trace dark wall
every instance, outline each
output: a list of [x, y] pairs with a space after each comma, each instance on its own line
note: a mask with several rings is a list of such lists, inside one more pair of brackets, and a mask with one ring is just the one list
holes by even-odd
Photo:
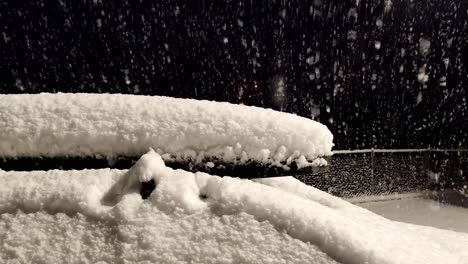
[[335, 135], [336, 149], [361, 148], [402, 148], [437, 147], [450, 148], [467, 147], [468, 28], [467, 17], [468, 2], [464, 0], [365, 0], [347, 1], [343, 0], [235, 1], [196, 1], [174, 0], [163, 1], [49, 0], [25, 1], [5, 0], [0, 5], [0, 93], [76, 92], [100, 92], [145, 94], [218, 100], [273, 108], [316, 119], [326, 124]]

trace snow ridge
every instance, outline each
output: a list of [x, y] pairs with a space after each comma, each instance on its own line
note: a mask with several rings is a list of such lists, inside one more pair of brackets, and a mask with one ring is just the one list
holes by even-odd
[[[60, 94], [42, 94], [0, 95], [0, 157], [85, 157], [102, 156], [110, 158], [121, 156], [139, 156], [144, 154], [150, 146], [160, 154], [164, 160], [186, 161], [190, 160], [195, 163], [203, 163], [208, 160], [243, 164], [251, 161], [282, 166], [298, 161], [301, 166], [312, 166], [315, 159], [331, 154], [333, 136], [327, 127], [317, 122], [290, 114], [267, 109], [217, 102], [163, 97], [114, 94]], [[322, 160], [313, 165], [323, 165]]]

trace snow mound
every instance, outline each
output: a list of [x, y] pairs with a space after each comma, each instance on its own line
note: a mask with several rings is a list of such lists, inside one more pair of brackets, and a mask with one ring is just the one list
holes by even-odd
[[[115, 262], [114, 256], [129, 262], [147, 261], [169, 263], [187, 262], [206, 263], [335, 263], [335, 260], [344, 263], [468, 263], [468, 234], [390, 221], [373, 213], [304, 184], [290, 177], [265, 179], [255, 181], [176, 170], [166, 167], [159, 154], [151, 150], [129, 171], [107, 170], [29, 172], [0, 172], [0, 241], [4, 241], [0, 256], [3, 262], [18, 260], [29, 261], [32, 257], [54, 260], [69, 256], [77, 262]], [[143, 200], [138, 192], [138, 182], [153, 179], [157, 187], [147, 200]], [[55, 241], [69, 241], [74, 234], [83, 243], [60, 247], [52, 254], [47, 254]], [[89, 224], [96, 232], [86, 231]], [[46, 236], [50, 242], [40, 242]], [[110, 253], [100, 251], [100, 247], [104, 249]]]
[[118, 156], [140, 156], [151, 146], [166, 160], [183, 161], [190, 160], [196, 163], [202, 163], [208, 160], [235, 163], [258, 162], [263, 164], [288, 165], [297, 160], [301, 166], [323, 165], [323, 161], [313, 163], [317, 158], [331, 154], [333, 136], [326, 126], [312, 120], [273, 110], [226, 103], [154, 96], [144, 96], [113, 94], [24, 94], [20, 95], [0, 95], [0, 157], [78, 157], [101, 156], [112, 158]]

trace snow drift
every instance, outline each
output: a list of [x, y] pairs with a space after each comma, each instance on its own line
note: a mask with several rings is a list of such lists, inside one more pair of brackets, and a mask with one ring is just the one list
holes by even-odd
[[118, 156], [141, 156], [150, 146], [161, 154], [164, 160], [189, 160], [200, 163], [208, 160], [235, 163], [258, 162], [264, 164], [288, 165], [295, 161], [299, 167], [312, 165], [313, 160], [318, 165], [323, 164], [323, 160], [317, 158], [331, 154], [333, 136], [327, 127], [317, 122], [290, 114], [267, 109], [225, 103], [153, 96], [142, 96], [115, 94], [27, 94], [22, 95], [0, 95], [0, 157], [79, 157], [102, 156], [112, 158]]
[[[27, 262], [31, 260], [48, 263], [64, 261], [89, 263], [139, 262], [178, 263], [183, 262], [204, 263], [324, 263], [427, 263], [468, 263], [468, 235], [449, 231], [391, 221], [288, 177], [253, 181], [227, 177], [222, 178], [204, 173], [192, 173], [167, 167], [158, 153], [150, 151], [128, 171], [110, 170], [8, 172], [0, 171], [0, 244], [3, 248], [0, 252], [0, 262]], [[139, 182], [153, 179], [157, 187], [146, 201], [138, 194]]]

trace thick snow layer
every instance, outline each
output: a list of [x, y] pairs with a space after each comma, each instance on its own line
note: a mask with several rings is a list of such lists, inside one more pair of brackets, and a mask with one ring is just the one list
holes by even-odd
[[202, 212], [190, 215], [178, 214], [166, 214], [156, 209], [130, 221], [107, 222], [93, 221], [81, 214], [70, 216], [61, 213], [53, 215], [42, 212], [30, 214], [19, 213], [15, 214], [5, 214], [0, 216], [0, 239], [3, 243], [0, 247], [0, 263], [6, 263], [130, 263], [274, 263], [337, 263], [312, 244], [303, 242], [278, 231], [269, 223], [256, 221], [253, 216], [243, 213], [219, 217], [208, 212]]
[[143, 96], [112, 94], [29, 94], [27, 95], [0, 95], [0, 157], [27, 157], [102, 156], [112, 158], [118, 156], [138, 156], [144, 153], [151, 147], [161, 154], [164, 160], [189, 160], [200, 163], [209, 160], [218, 160], [225, 162], [243, 163], [253, 161], [266, 164], [287, 165], [294, 161], [299, 161], [301, 166], [320, 165], [321, 161], [312, 163], [316, 158], [331, 154], [333, 136], [326, 126], [312, 120], [268, 109], [225, 103], [153, 96]]
[[[117, 262], [128, 263], [143, 261], [162, 263], [192, 262], [197, 263], [332, 263], [336, 262], [349, 263], [468, 263], [468, 234], [390, 221], [382, 217], [288, 177], [253, 181], [227, 177], [222, 178], [202, 173], [192, 173], [166, 167], [158, 154], [151, 150], [129, 171], [109, 170], [8, 172], [0, 171], [0, 262], [25, 263], [32, 261], [45, 263], [60, 262], [64, 260], [77, 263], [113, 263]], [[154, 179], [157, 187], [147, 200], [143, 200], [139, 194], [139, 182]]]

